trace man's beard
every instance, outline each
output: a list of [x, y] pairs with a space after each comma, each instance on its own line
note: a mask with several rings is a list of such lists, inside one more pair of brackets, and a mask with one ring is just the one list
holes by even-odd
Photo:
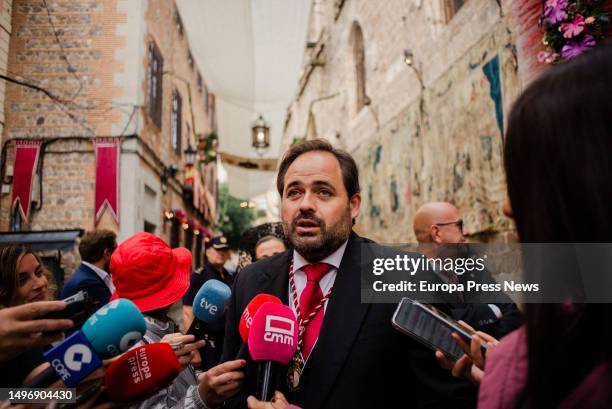
[[[349, 207], [346, 212], [335, 224], [328, 227], [323, 220], [318, 218], [312, 213], [308, 213], [300, 212], [291, 222], [283, 221], [283, 225], [286, 235], [291, 243], [300, 255], [310, 262], [317, 262], [325, 258], [334, 252], [349, 238], [352, 227], [352, 220]], [[296, 231], [297, 223], [305, 220], [316, 223], [319, 229], [318, 238], [312, 241], [314, 235], [306, 234], [299, 235]]]

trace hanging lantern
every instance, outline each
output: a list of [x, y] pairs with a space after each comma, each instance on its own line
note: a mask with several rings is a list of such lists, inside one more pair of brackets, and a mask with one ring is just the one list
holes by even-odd
[[193, 147], [192, 147], [190, 143], [187, 148], [184, 150], [185, 160], [185, 164], [189, 166], [193, 166], [194, 165], [197, 152]]
[[261, 114], [259, 117], [252, 125], [252, 145], [255, 149], [260, 150], [269, 148], [270, 144], [270, 126], [263, 118]]

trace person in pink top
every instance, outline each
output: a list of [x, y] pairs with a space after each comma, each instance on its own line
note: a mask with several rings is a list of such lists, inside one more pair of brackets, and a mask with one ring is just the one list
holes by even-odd
[[[520, 241], [524, 243], [612, 243], [612, 88], [612, 47], [608, 45], [596, 48], [566, 63], [552, 68], [529, 86], [517, 100], [510, 113], [504, 152], [508, 198], [503, 211], [514, 219]], [[612, 408], [612, 304], [592, 303], [576, 290], [574, 279], [581, 279], [581, 268], [575, 253], [554, 255], [576, 266], [574, 276], [565, 276], [560, 284], [574, 291], [563, 303], [525, 304], [526, 325], [498, 342], [480, 332], [470, 346], [463, 344], [466, 355], [452, 365], [438, 353], [438, 359], [458, 376], [464, 376], [480, 384], [478, 409], [521, 409], [525, 408], [590, 409]], [[559, 272], [549, 267], [545, 259], [531, 259], [532, 264], [524, 263], [526, 280], [550, 283], [560, 280]], [[490, 346], [485, 361], [480, 353], [479, 344], [482, 340]]]

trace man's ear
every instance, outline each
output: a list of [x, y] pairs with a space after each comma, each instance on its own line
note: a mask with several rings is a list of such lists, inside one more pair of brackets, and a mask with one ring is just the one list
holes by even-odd
[[350, 198], [349, 203], [351, 213], [351, 217], [352, 219], [356, 219], [359, 215], [360, 213], [361, 197], [360, 193], [356, 193]]
[[439, 235], [439, 227], [435, 225], [432, 225], [430, 228], [430, 234], [431, 240], [433, 243], [440, 244], [442, 243], [442, 240]]

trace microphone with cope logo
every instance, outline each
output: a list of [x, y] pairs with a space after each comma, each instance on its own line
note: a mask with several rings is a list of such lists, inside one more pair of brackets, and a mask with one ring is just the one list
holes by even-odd
[[111, 401], [121, 403], [129, 403], [144, 400], [154, 395], [161, 389], [171, 384], [181, 371], [181, 367], [177, 357], [171, 346], [166, 343], [152, 343], [130, 350], [114, 361], [105, 369], [105, 380], [106, 392]]
[[273, 395], [274, 389], [270, 382], [276, 378], [275, 373], [277, 364], [285, 365], [289, 363], [296, 351], [298, 340], [298, 325], [294, 313], [288, 306], [272, 303], [267, 303], [262, 305], [254, 316], [248, 336], [248, 348], [252, 359], [258, 363], [256, 398], [263, 401], [270, 401]]
[[239, 325], [239, 333], [244, 343], [248, 343], [248, 337], [250, 328], [252, 324], [253, 318], [258, 311], [264, 303], [269, 303], [282, 304], [282, 301], [277, 297], [272, 295], [266, 294], [258, 294], [251, 300], [245, 309], [241, 317]]
[[102, 365], [101, 359], [107, 359], [126, 351], [142, 338], [146, 331], [146, 323], [143, 316], [134, 303], [127, 299], [117, 299], [107, 304], [94, 313], [85, 323], [81, 330], [75, 332], [67, 338], [44, 354], [45, 359], [50, 363], [50, 367], [29, 381], [24, 387], [35, 388], [46, 387], [60, 379], [64, 382], [67, 387], [74, 387], [83, 379]]

